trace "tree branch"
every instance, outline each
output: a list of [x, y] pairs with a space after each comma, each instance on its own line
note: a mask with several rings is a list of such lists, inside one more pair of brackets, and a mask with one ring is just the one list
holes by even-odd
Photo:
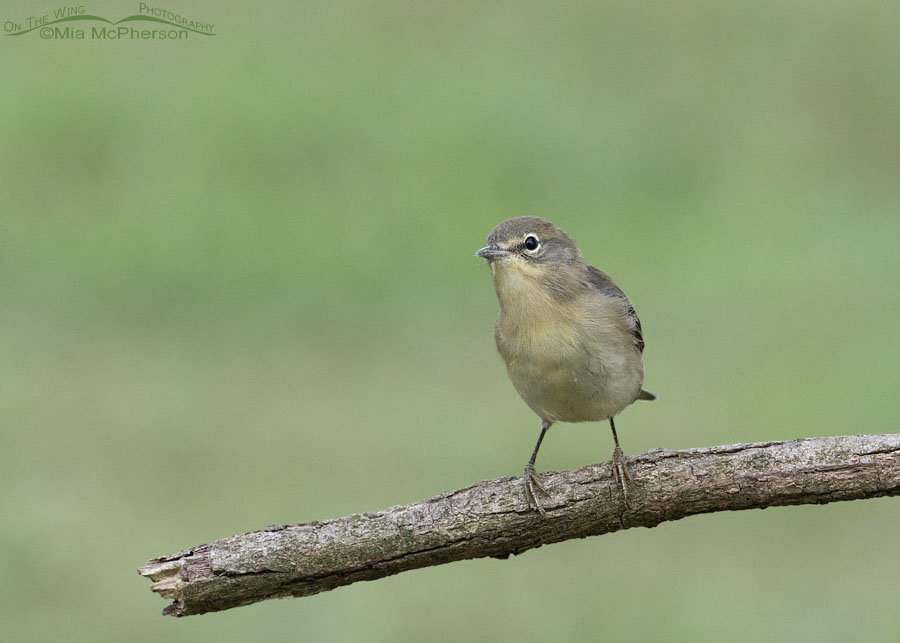
[[271, 598], [310, 595], [362, 580], [372, 580], [416, 568], [481, 557], [504, 558], [547, 544], [635, 527], [649, 527], [699, 513], [850, 500], [900, 494], [900, 434], [831, 437], [733, 445], [678, 451], [655, 450], [630, 458], [629, 506], [625, 506], [613, 480], [608, 463], [540, 475], [551, 496], [543, 501], [546, 518], [526, 506], [520, 477], [485, 481], [412, 504], [320, 522], [273, 526], [257, 532], [237, 535], [147, 562], [138, 572], [154, 581], [150, 589], [173, 601], [162, 613], [180, 616], [223, 610]]

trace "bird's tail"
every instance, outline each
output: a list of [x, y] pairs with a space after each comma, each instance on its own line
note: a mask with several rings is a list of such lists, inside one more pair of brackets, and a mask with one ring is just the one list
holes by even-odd
[[642, 389], [638, 395], [637, 399], [640, 400], [652, 401], [657, 399], [656, 395], [648, 391]]

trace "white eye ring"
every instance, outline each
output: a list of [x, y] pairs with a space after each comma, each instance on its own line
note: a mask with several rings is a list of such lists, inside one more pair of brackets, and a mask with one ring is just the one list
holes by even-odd
[[540, 242], [537, 236], [533, 234], [525, 234], [524, 247], [530, 252], [536, 252], [540, 247]]

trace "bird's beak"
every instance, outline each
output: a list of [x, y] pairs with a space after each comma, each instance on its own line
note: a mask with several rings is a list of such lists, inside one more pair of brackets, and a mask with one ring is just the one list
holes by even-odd
[[489, 245], [476, 252], [476, 256], [486, 259], [490, 262], [506, 256], [510, 254], [509, 251], [502, 249], [496, 245]]

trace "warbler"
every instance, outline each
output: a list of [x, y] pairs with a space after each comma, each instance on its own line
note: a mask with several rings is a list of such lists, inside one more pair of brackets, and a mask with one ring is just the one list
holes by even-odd
[[638, 315], [623, 292], [605, 273], [584, 262], [582, 254], [570, 236], [549, 221], [537, 217], [525, 216], [505, 220], [490, 231], [485, 244], [475, 255], [488, 260], [500, 308], [495, 325], [495, 341], [516, 391], [541, 420], [541, 432], [524, 472], [523, 483], [527, 504], [544, 515], [545, 511], [536, 494], [549, 495], [535, 473], [535, 461], [544, 436], [555, 422], [609, 421], [615, 444], [611, 462], [614, 475], [627, 503], [626, 463], [616, 432], [614, 416], [636, 400], [655, 400], [656, 396], [642, 389], [644, 340]]

